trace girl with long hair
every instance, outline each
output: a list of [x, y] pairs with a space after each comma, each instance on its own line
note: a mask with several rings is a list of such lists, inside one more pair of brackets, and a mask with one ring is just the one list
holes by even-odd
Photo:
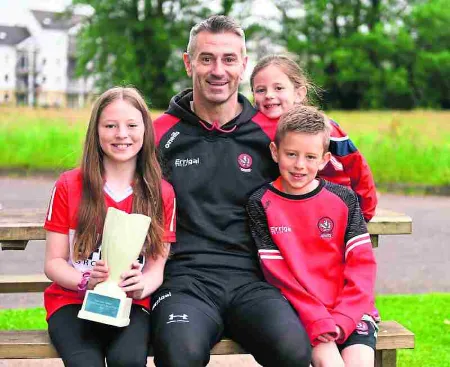
[[[84, 145], [81, 167], [63, 173], [54, 185], [44, 227], [47, 232], [45, 262], [45, 275], [54, 282], [44, 291], [44, 300], [47, 316], [49, 334], [52, 342], [66, 366], [105, 366], [105, 359], [108, 366], [145, 366], [149, 341], [149, 297], [162, 283], [164, 266], [170, 250], [170, 243], [175, 241], [175, 201], [174, 192], [170, 184], [163, 180], [157, 159], [153, 127], [149, 111], [143, 98], [135, 88], [115, 87], [104, 92], [94, 103]], [[129, 326], [121, 328], [84, 320], [77, 317], [86, 292], [107, 279], [109, 272], [108, 266], [101, 258], [101, 234], [108, 206], [127, 212], [143, 214], [151, 217], [151, 223], [140, 256], [122, 276], [120, 286], [133, 300]]]

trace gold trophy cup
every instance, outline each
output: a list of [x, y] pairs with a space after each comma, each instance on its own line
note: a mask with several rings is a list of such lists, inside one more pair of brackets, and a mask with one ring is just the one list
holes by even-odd
[[140, 253], [147, 234], [151, 219], [150, 217], [139, 214], [128, 214], [115, 208], [109, 207], [107, 213], [103, 229], [102, 244], [102, 259], [104, 259], [109, 269], [109, 278], [104, 282], [97, 284], [93, 290], [87, 290], [82, 307], [78, 314], [79, 318], [120, 327], [124, 327], [128, 325], [130, 321], [129, 317], [132, 301], [118, 285], [121, 281], [120, 275], [131, 268], [133, 261], [137, 259]]

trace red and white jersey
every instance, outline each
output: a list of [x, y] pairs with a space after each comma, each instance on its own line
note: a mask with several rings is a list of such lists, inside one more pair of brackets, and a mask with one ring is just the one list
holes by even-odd
[[[48, 231], [67, 234], [69, 238], [70, 255], [68, 260], [69, 264], [81, 272], [92, 270], [97, 260], [101, 259], [101, 246], [86, 259], [73, 262], [73, 253], [74, 239], [77, 226], [77, 216], [82, 194], [82, 181], [81, 170], [77, 168], [63, 173], [57, 181], [53, 189], [45, 221], [44, 228]], [[79, 298], [76, 291], [66, 289], [53, 282], [44, 292], [44, 302], [47, 312], [47, 319], [57, 310], [61, 307], [68, 304], [81, 304], [84, 300]], [[164, 221], [165, 229], [163, 241], [172, 243], [176, 241], [175, 231], [176, 221], [175, 211], [176, 207], [173, 187], [163, 179], [162, 184], [162, 191], [164, 210]], [[104, 196], [106, 207], [113, 207], [128, 213], [132, 213], [133, 197], [133, 190], [131, 186], [120, 196], [116, 195], [105, 182], [104, 189]], [[149, 308], [149, 298], [142, 300], [134, 300], [133, 302]], [[143, 266], [145, 259], [141, 255], [138, 260]]]
[[250, 197], [247, 207], [250, 218], [250, 227], [257, 247], [262, 269], [267, 281], [280, 289], [296, 310], [314, 346], [318, 343], [317, 337], [324, 333], [335, 334], [336, 324], [342, 328], [343, 336], [337, 343], [343, 343], [355, 329], [364, 314], [372, 314], [374, 307], [374, 289], [376, 273], [376, 264], [369, 235], [355, 193], [345, 187], [321, 180], [318, 188], [305, 195], [291, 195], [281, 192], [278, 179], [272, 185], [268, 184], [259, 189]]

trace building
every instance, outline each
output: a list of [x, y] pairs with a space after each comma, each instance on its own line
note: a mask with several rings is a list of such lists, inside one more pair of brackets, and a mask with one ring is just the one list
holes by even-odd
[[[76, 30], [81, 20], [81, 16], [73, 16], [69, 18], [62, 13], [38, 10], [30, 10], [27, 16], [27, 27], [0, 27], [5, 30], [0, 35], [0, 46], [5, 43], [3, 52], [5, 56], [0, 53], [0, 59], [6, 60], [6, 54], [9, 64], [8, 77], [0, 77], [8, 80], [8, 84], [0, 83], [0, 94], [8, 95], [6, 103], [34, 105], [49, 107], [83, 107], [93, 87], [93, 78], [75, 78], [75, 71], [76, 60], [75, 55], [75, 44]], [[1, 37], [4, 32], [6, 35], [2, 43]], [[0, 65], [0, 71], [4, 68]]]
[[28, 81], [26, 76], [22, 73], [20, 73], [21, 65], [17, 63], [19, 59], [17, 46], [26, 39], [30, 38], [30, 34], [27, 28], [15, 26], [4, 26], [0, 25], [0, 104], [15, 104], [18, 102], [16, 96], [19, 91], [24, 92], [27, 90]]

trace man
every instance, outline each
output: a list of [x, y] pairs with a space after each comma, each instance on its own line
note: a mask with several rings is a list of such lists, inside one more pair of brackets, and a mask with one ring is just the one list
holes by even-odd
[[153, 296], [152, 321], [152, 337], [156, 366], [204, 366], [209, 362], [210, 350], [225, 332], [251, 353], [259, 363], [265, 366], [309, 366], [311, 351], [307, 335], [293, 309], [276, 288], [264, 282], [257, 260], [256, 249], [249, 230], [245, 204], [251, 192], [268, 180], [277, 177], [277, 167], [270, 158], [269, 144], [275, 132], [274, 124], [255, 111], [246, 98], [238, 94], [238, 87], [247, 63], [244, 32], [230, 17], [214, 16], [192, 27], [187, 52], [183, 57], [186, 69], [193, 82], [193, 90], [184, 91], [171, 100], [168, 111], [154, 122], [165, 177], [173, 184], [177, 197], [177, 243], [172, 246], [172, 255], [166, 266], [164, 283]]

